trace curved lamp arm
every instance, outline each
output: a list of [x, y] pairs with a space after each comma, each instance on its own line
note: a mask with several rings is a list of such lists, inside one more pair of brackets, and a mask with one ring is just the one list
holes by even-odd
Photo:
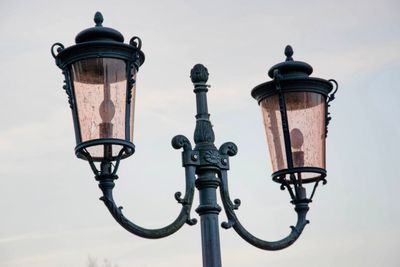
[[[186, 223], [190, 225], [193, 225], [197, 223], [197, 219], [190, 219], [190, 212], [194, 195], [195, 171], [195, 166], [187, 165], [185, 169], [186, 189], [184, 198], [180, 198], [181, 194], [180, 192], [175, 193], [175, 198], [182, 206], [180, 213], [173, 223], [165, 227], [157, 229], [149, 229], [143, 228], [135, 224], [123, 215], [122, 211], [122, 207], [117, 206], [114, 200], [112, 191], [115, 185], [113, 180], [116, 178], [106, 175], [103, 177], [98, 178], [99, 182], [99, 186], [104, 195], [100, 198], [104, 203], [116, 221], [124, 228], [131, 233], [144, 238], [154, 239], [166, 237], [176, 232]], [[177, 136], [172, 141], [174, 148], [178, 149], [183, 147], [186, 150], [191, 150], [191, 146], [187, 138], [181, 136]]]
[[[224, 222], [220, 225], [226, 229], [233, 228], [243, 239], [254, 246], [264, 250], [278, 250], [286, 248], [295, 242], [301, 234], [304, 228], [309, 222], [306, 218], [306, 215], [309, 209], [307, 201], [300, 201], [295, 204], [295, 210], [297, 214], [297, 222], [296, 226], [291, 226], [292, 230], [288, 236], [278, 241], [266, 241], [258, 238], [251, 234], [244, 228], [235, 214], [234, 210], [239, 208], [241, 201], [235, 198], [234, 202], [230, 199], [228, 187], [227, 170], [221, 170], [220, 178], [221, 180], [220, 191], [221, 197], [228, 220], [228, 222]], [[236, 147], [233, 143], [227, 143], [220, 147], [221, 153], [223, 147], [228, 145]], [[237, 148], [230, 151], [229, 156], [232, 156], [236, 154]]]

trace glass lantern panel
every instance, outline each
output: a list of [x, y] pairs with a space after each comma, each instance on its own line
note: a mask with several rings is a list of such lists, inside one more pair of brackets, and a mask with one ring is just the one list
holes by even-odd
[[[320, 94], [309, 92], [290, 92], [285, 94], [288, 121], [291, 145], [293, 163], [293, 167], [315, 167], [325, 169], [325, 129], [326, 104], [324, 96]], [[278, 95], [274, 95], [262, 100], [261, 105], [269, 150], [272, 163], [273, 172], [288, 168], [282, 126], [282, 121], [279, 106], [279, 99]], [[302, 177], [304, 179], [313, 177], [316, 174], [310, 173], [304, 173]]]
[[[321, 94], [309, 92], [293, 92], [285, 94], [288, 120], [291, 143], [293, 162], [294, 167], [315, 167], [325, 169], [325, 141], [326, 127], [325, 123], [326, 115], [326, 104], [325, 97]], [[315, 174], [303, 174], [303, 178], [310, 178], [310, 175], [315, 177]]]
[[261, 107], [263, 119], [269, 151], [273, 172], [284, 169], [287, 169], [287, 163], [285, 150], [285, 146], [282, 127], [282, 123], [279, 105], [279, 100], [278, 95], [273, 95], [261, 101]]
[[[126, 114], [126, 91], [127, 86], [126, 73], [126, 63], [122, 60], [111, 58], [92, 58], [79, 61], [72, 65], [72, 73], [74, 92], [76, 103], [81, 138], [81, 142], [99, 139], [119, 139], [126, 140], [125, 122]], [[89, 152], [93, 158], [102, 157], [106, 153], [111, 153], [114, 157], [118, 154], [121, 148], [117, 149], [115, 146], [103, 147], [103, 145], [88, 147]]]

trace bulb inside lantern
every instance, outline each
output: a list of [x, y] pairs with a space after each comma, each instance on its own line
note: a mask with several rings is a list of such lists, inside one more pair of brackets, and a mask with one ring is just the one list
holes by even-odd
[[[110, 86], [107, 80], [108, 80], [108, 76], [106, 74], [106, 80], [104, 86], [104, 99], [100, 105], [99, 110], [100, 116], [102, 120], [102, 121], [99, 125], [99, 130], [100, 138], [112, 138], [113, 134], [113, 125], [111, 122], [115, 114], [115, 108], [114, 104], [111, 99], [110, 92]], [[106, 71], [107, 73], [107, 69], [106, 67]]]
[[302, 132], [297, 128], [293, 128], [290, 132], [291, 148], [292, 146], [293, 152], [292, 150], [293, 159], [293, 163], [294, 167], [303, 167], [304, 165], [304, 151], [302, 151], [302, 146], [304, 142], [304, 137]]
[[111, 123], [111, 121], [113, 118], [115, 114], [115, 107], [113, 102], [109, 99], [108, 100], [104, 99], [100, 105], [99, 110], [100, 116], [103, 122], [106, 123]]

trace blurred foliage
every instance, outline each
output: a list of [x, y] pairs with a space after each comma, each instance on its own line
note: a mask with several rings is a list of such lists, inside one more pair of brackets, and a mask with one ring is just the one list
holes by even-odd
[[113, 265], [108, 259], [104, 259], [102, 263], [98, 264], [97, 258], [91, 258], [89, 255], [88, 260], [87, 267], [118, 267], [118, 265]]

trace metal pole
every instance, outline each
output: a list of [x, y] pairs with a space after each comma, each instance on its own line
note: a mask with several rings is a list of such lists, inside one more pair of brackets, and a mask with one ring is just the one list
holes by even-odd
[[216, 191], [221, 182], [218, 176], [219, 168], [214, 165], [219, 159], [219, 153], [214, 144], [215, 138], [211, 123], [209, 119], [206, 94], [208, 90], [206, 83], [208, 79], [208, 71], [202, 64], [196, 64], [191, 71], [191, 78], [195, 88], [197, 112], [196, 119], [196, 126], [194, 134], [194, 140], [196, 144], [195, 150], [199, 151], [199, 155], [201, 164], [196, 169], [197, 178], [195, 184], [199, 191], [200, 200], [200, 204], [196, 211], [200, 216], [201, 220], [202, 250], [203, 267], [221, 267], [221, 260], [219, 230], [218, 215], [222, 208], [217, 204]]
[[200, 204], [196, 211], [200, 216], [201, 218], [202, 253], [203, 261], [203, 267], [221, 267], [221, 260], [220, 245], [219, 230], [218, 215], [222, 208], [216, 203], [216, 190], [219, 185], [218, 179], [215, 175], [215, 171], [205, 170], [203, 171], [199, 171], [197, 180], [196, 181], [196, 186], [199, 190], [200, 198]]

